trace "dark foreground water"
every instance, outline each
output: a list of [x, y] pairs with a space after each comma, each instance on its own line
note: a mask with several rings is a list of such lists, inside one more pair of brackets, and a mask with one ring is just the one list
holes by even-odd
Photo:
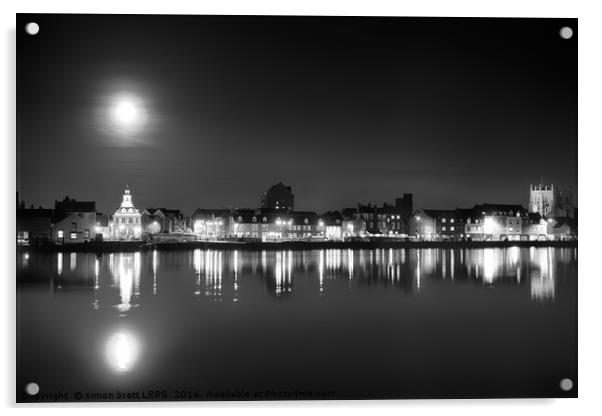
[[[17, 400], [104, 400], [304, 399], [474, 397], [575, 397], [577, 389], [577, 248], [490, 249], [409, 249], [281, 251], [227, 251], [151, 252], [97, 255], [78, 253], [48, 254], [18, 253]], [[28, 382], [39, 383], [40, 394], [28, 397], [23, 390]], [[569, 377], [576, 383], [571, 392], [559, 389], [559, 380]]]

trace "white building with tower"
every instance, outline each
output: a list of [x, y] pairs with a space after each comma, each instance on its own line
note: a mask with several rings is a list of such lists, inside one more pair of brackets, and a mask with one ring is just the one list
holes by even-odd
[[111, 234], [112, 240], [136, 240], [141, 238], [141, 214], [135, 207], [132, 201], [132, 196], [129, 187], [126, 185], [120, 206], [113, 215]]

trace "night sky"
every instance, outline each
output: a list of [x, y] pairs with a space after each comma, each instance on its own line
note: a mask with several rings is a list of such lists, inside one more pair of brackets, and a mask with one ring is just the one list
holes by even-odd
[[[280, 180], [294, 189], [297, 209], [322, 212], [366, 202], [383, 203], [410, 191], [418, 208], [456, 208], [481, 203], [528, 203], [529, 183], [552, 182], [577, 192], [577, 19], [464, 19], [305, 17], [31, 15], [17, 15], [17, 107], [18, 191], [26, 203], [48, 207], [66, 195], [83, 200], [96, 200], [99, 212], [113, 212], [119, 205], [124, 184], [129, 183], [136, 206], [178, 208], [189, 214], [196, 208], [258, 207], [260, 194]], [[122, 131], [109, 116], [114, 100], [125, 95], [134, 98], [145, 121], [133, 131]], [[31, 20], [40, 24], [40, 33], [32, 37], [21, 29]], [[559, 29], [569, 24], [576, 34], [569, 41], [559, 37]]]

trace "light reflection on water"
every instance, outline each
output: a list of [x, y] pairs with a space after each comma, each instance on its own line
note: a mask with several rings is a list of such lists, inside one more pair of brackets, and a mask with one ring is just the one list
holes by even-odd
[[[571, 313], [571, 296], [575, 288], [577, 250], [572, 248], [511, 248], [503, 249], [331, 249], [300, 251], [193, 250], [168, 252], [154, 251], [97, 255], [86, 253], [21, 253], [17, 258], [18, 276], [36, 275], [42, 281], [48, 304], [26, 309], [29, 322], [39, 322], [37, 311], [44, 310], [52, 324], [64, 329], [63, 336], [83, 344], [94, 336], [95, 359], [108, 374], [120, 374], [119, 380], [131, 380], [146, 369], [177, 361], [182, 353], [189, 361], [173, 373], [178, 377], [201, 356], [199, 351], [210, 351], [223, 360], [231, 359], [232, 345], [250, 345], [253, 358], [277, 341], [304, 351], [323, 366], [321, 345], [329, 351], [340, 351], [352, 344], [376, 357], [383, 343], [392, 343], [391, 352], [406, 348], [409, 355], [432, 347], [432, 337], [442, 342], [460, 342], [454, 333], [462, 333], [470, 343], [485, 343], [484, 350], [523, 341], [532, 332], [538, 335], [529, 340], [534, 350], [545, 350], [553, 359], [563, 340], [568, 339], [563, 331], [543, 348], [537, 343], [542, 334], [555, 334], [559, 327], [557, 318]], [[483, 338], [466, 336], [467, 320], [473, 324], [485, 314], [494, 321], [513, 322], [508, 327], [499, 328], [499, 339], [492, 332]], [[42, 353], [37, 347], [40, 329], [33, 324], [20, 328], [29, 341], [24, 367], [35, 376], [34, 358]], [[363, 333], [372, 330], [372, 323], [403, 330], [370, 333], [382, 343], [362, 344]], [[53, 354], [67, 354], [62, 337], [43, 339]], [[24, 286], [19, 289], [33, 297], [22, 297], [23, 304], [41, 300]], [[72, 370], [88, 378], [91, 370], [74, 364]], [[307, 373], [308, 361], [298, 364], [297, 374]], [[244, 338], [248, 327], [266, 338], [265, 344], [253, 333]], [[363, 328], [358, 335], [348, 329], [347, 324]], [[221, 366], [209, 375], [215, 377], [225, 371]], [[543, 310], [557, 312], [549, 321]], [[456, 345], [456, 352], [466, 351], [466, 345]], [[407, 370], [406, 363], [396, 368], [400, 373]], [[195, 377], [201, 371], [196, 367], [190, 374]], [[462, 318], [446, 321], [452, 314]], [[79, 324], [79, 332], [70, 328]], [[533, 365], [545, 368], [536, 360]]]
[[115, 372], [122, 373], [132, 370], [139, 356], [140, 348], [139, 343], [135, 336], [130, 333], [121, 331], [111, 335], [107, 341], [105, 349], [107, 363]]
[[121, 253], [113, 255], [111, 263], [111, 271], [113, 278], [113, 287], [117, 287], [119, 291], [119, 295], [120, 303], [114, 306], [121, 312], [127, 312], [133, 307], [138, 305], [131, 303], [140, 296], [140, 253]]
[[[141, 295], [141, 278], [152, 277], [151, 294], [156, 296], [167, 282], [162, 282], [162, 267], [184, 269], [190, 264], [192, 293], [197, 299], [207, 298], [217, 302], [224, 300], [225, 290], [229, 301], [235, 302], [241, 299], [241, 276], [251, 275], [265, 282], [267, 290], [276, 296], [293, 295], [295, 278], [315, 279], [316, 294], [326, 294], [331, 282], [345, 280], [349, 289], [363, 283], [389, 285], [402, 288], [409, 293], [419, 293], [429, 281], [468, 279], [491, 288], [501, 284], [521, 285], [524, 281], [528, 281], [531, 299], [535, 301], [555, 300], [556, 271], [557, 265], [576, 261], [577, 250], [570, 248], [525, 248], [512, 247], [505, 249], [496, 248], [474, 249], [378, 249], [371, 250], [329, 249], [310, 251], [274, 251], [206, 250], [196, 249], [190, 252], [166, 253], [154, 251], [147, 253], [116, 253], [98, 256], [82, 253], [68, 253], [69, 273], [63, 271], [64, 253], [54, 254], [56, 263], [55, 288], [60, 289], [92, 274], [91, 286], [95, 292], [94, 307], [111, 306], [124, 313], [137, 306]], [[99, 298], [107, 284], [118, 293], [117, 302]], [[28, 269], [36, 254], [25, 253], [20, 256], [19, 268]], [[107, 283], [106, 268], [112, 278]]]

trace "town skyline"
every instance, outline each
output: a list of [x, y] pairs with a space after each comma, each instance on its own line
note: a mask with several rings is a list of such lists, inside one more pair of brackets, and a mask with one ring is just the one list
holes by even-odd
[[[17, 191], [18, 204], [23, 203], [25, 208], [52, 208], [56, 202], [68, 197], [80, 201], [95, 201], [98, 212], [110, 214], [119, 206], [124, 188], [129, 188], [132, 192], [132, 199], [135, 206], [143, 208], [157, 208], [178, 209], [185, 213], [191, 213], [199, 208], [222, 209], [255, 209], [261, 205], [261, 196], [269, 187], [278, 183], [283, 183], [292, 187], [296, 202], [296, 211], [312, 211], [320, 214], [328, 211], [339, 210], [346, 208], [354, 208], [360, 205], [371, 205], [393, 204], [396, 198], [408, 193], [413, 195], [415, 207], [423, 209], [435, 209], [440, 210], [453, 209], [487, 203], [492, 204], [508, 204], [521, 205], [528, 209], [529, 205], [529, 188], [523, 191], [527, 196], [520, 201], [510, 201], [484, 200], [475, 199], [462, 204], [443, 204], [427, 206], [420, 203], [420, 195], [410, 191], [401, 191], [381, 200], [365, 200], [359, 199], [346, 205], [325, 207], [325, 209], [316, 209], [307, 205], [296, 191], [294, 185], [281, 181], [276, 181], [258, 190], [255, 201], [246, 205], [242, 204], [226, 203], [219, 205], [196, 205], [189, 208], [173, 204], [159, 202], [144, 205], [143, 201], [158, 201], [144, 196], [140, 197], [134, 186], [126, 181], [117, 192], [115, 202], [102, 204], [95, 198], [93, 193], [88, 197], [68, 193], [58, 196], [44, 204], [36, 204]], [[559, 189], [571, 192], [573, 205], [578, 208], [577, 200], [573, 189], [565, 188], [554, 183]], [[530, 183], [529, 185], [538, 185], [547, 183]]]

